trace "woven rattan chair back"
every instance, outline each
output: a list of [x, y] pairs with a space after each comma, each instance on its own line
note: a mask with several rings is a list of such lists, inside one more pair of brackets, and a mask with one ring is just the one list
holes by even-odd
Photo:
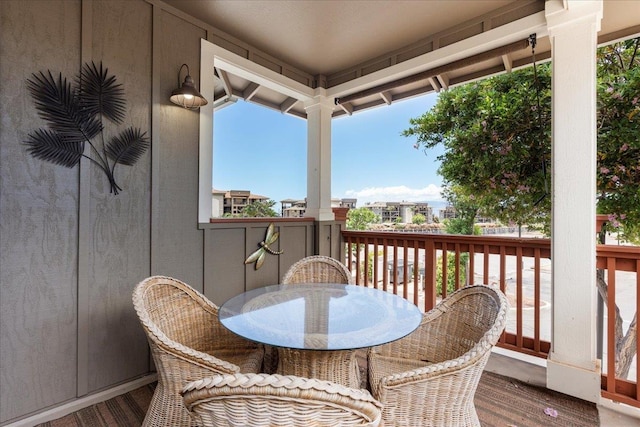
[[302, 259], [292, 265], [285, 274], [282, 280], [282, 284], [307, 283], [333, 283], [354, 284], [354, 279], [347, 267], [336, 259], [326, 256], [314, 255]]
[[409, 336], [389, 344], [373, 348], [369, 353], [369, 379], [374, 397], [383, 403], [384, 407], [381, 425], [388, 426], [480, 427], [473, 401], [475, 391], [492, 349], [504, 331], [508, 309], [507, 299], [501, 291], [495, 287], [482, 285], [471, 285], [452, 293], [424, 316], [421, 325]]
[[148, 339], [152, 355], [158, 374], [158, 383], [144, 421], [143, 426], [186, 426], [195, 425], [190, 415], [182, 403], [180, 392], [186, 383], [218, 373], [251, 372], [259, 372], [262, 364], [263, 350], [262, 346], [243, 339], [231, 333], [219, 323], [216, 306], [200, 293], [183, 282], [173, 278], [162, 276], [153, 276], [142, 281], [135, 287], [132, 298], [134, 307]]
[[202, 426], [256, 427], [343, 426], [376, 426], [380, 423], [381, 405], [370, 394], [367, 390], [350, 388], [331, 382], [299, 377], [262, 374], [234, 374], [230, 375], [218, 375], [188, 384], [183, 391], [184, 404], [191, 411]]

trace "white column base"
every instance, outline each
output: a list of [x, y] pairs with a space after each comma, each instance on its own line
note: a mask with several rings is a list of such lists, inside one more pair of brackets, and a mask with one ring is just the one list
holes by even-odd
[[552, 360], [551, 357], [547, 361], [547, 388], [591, 402], [598, 403], [601, 398], [601, 385], [600, 360], [596, 360], [596, 371], [589, 370], [570, 365], [563, 364]]

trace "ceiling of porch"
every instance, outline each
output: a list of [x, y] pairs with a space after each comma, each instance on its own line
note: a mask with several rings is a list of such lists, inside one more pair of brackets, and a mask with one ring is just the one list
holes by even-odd
[[[209, 40], [250, 60], [289, 77], [310, 87], [338, 88], [355, 79], [366, 76], [448, 46], [480, 39], [488, 32], [501, 27], [505, 29], [516, 21], [544, 17], [545, 0], [499, 0], [395, 1], [243, 0], [164, 0], [167, 4], [213, 27]], [[419, 71], [382, 81], [374, 79], [354, 92], [340, 94], [334, 117], [441, 90], [472, 80], [508, 71], [531, 64], [532, 52], [527, 35], [514, 35], [510, 40], [507, 36], [498, 46], [489, 46], [446, 63], [423, 63]], [[215, 107], [220, 108], [242, 99], [305, 118], [306, 114], [302, 103], [247, 79], [216, 69]], [[603, 43], [640, 34], [640, 1], [605, 0], [599, 42]], [[535, 56], [537, 61], [550, 59], [550, 44], [546, 34], [538, 35]]]

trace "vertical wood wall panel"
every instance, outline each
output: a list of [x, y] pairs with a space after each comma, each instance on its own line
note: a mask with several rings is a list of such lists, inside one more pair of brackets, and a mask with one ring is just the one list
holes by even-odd
[[346, 263], [345, 256], [345, 251], [344, 244], [342, 241], [341, 232], [346, 223], [343, 222], [334, 222], [331, 226], [331, 256], [339, 260], [344, 263]]
[[203, 231], [198, 229], [198, 164], [199, 142], [199, 115], [197, 111], [187, 110], [169, 102], [171, 91], [178, 87], [178, 74], [181, 64], [186, 63], [198, 87], [200, 60], [200, 38], [206, 38], [206, 31], [164, 11], [161, 16], [161, 34], [160, 47], [160, 69], [152, 71], [160, 74], [160, 105], [156, 107], [153, 119], [159, 127], [159, 135], [153, 135], [153, 151], [156, 182], [151, 185], [159, 187], [158, 196], [152, 203], [152, 256], [153, 274], [161, 274], [175, 277], [202, 291], [203, 287]]
[[[84, 236], [92, 245], [89, 276], [89, 287], [88, 392], [94, 391], [148, 372], [148, 357], [146, 341], [131, 302], [132, 287], [150, 273], [150, 198], [151, 154], [147, 151], [133, 166], [119, 165], [115, 168], [115, 180], [123, 189], [118, 195], [110, 194], [108, 179], [98, 167], [92, 167], [91, 206], [91, 235]], [[128, 127], [140, 128], [149, 134], [151, 127], [151, 54], [152, 6], [144, 2], [121, 0], [92, 1], [93, 16], [92, 59], [96, 64], [101, 61], [123, 86], [127, 107], [125, 122], [117, 126], [105, 120], [105, 136], [107, 140]]]
[[[268, 255], [260, 271], [243, 262], [264, 238], [268, 221], [198, 229], [198, 114], [169, 103], [169, 93], [179, 85], [178, 72], [182, 63], [188, 63], [192, 77], [199, 83], [200, 41], [207, 33], [196, 24], [175, 16], [155, 4], [142, 0], [0, 0], [0, 102], [0, 385], [0, 425], [73, 400], [77, 395], [110, 387], [147, 373], [150, 369], [148, 347], [130, 299], [133, 286], [149, 274], [165, 274], [185, 281], [219, 304], [243, 290], [278, 282], [292, 263], [315, 252], [315, 223], [279, 222], [280, 239], [274, 249], [284, 249], [283, 256]], [[124, 126], [140, 127], [151, 134], [152, 148], [132, 167], [119, 165], [114, 172], [123, 192], [114, 197], [103, 173], [92, 166], [80, 176], [78, 168], [69, 169], [32, 158], [22, 144], [28, 133], [43, 125], [27, 95], [25, 81], [32, 72], [49, 69], [73, 78], [87, 53], [110, 70], [123, 85], [128, 103]], [[106, 125], [106, 138], [124, 127]], [[82, 16], [83, 4], [91, 8], [90, 19]], [[81, 177], [87, 189], [80, 204]], [[90, 32], [86, 38], [80, 34], [83, 24]], [[82, 278], [77, 267], [82, 260]]]
[[314, 246], [313, 241], [313, 236], [314, 222], [304, 223], [298, 225], [293, 225], [286, 227], [286, 232], [282, 233], [280, 237], [281, 245], [280, 245], [284, 252], [279, 258], [280, 264], [279, 278], [278, 282], [280, 282], [290, 266], [304, 257], [312, 255]]
[[245, 231], [244, 226], [234, 228], [210, 229], [205, 230], [205, 283], [204, 294], [217, 305], [221, 305], [228, 299], [245, 291]]
[[[77, 336], [77, 376], [76, 381], [77, 385], [76, 396], [83, 396], [88, 393], [89, 357], [89, 348], [90, 306], [89, 302], [90, 296], [90, 283], [89, 276], [90, 266], [91, 242], [89, 238], [91, 234], [91, 191], [92, 165], [88, 158], [81, 158], [78, 166], [79, 172], [78, 203], [78, 242], [77, 251], [78, 255], [77, 308], [76, 318], [78, 323]], [[81, 0], [81, 20], [80, 65], [93, 59], [92, 51], [93, 47], [93, 2], [89, 0]]]
[[31, 73], [48, 70], [72, 77], [78, 70], [80, 46], [80, 2], [1, 0], [0, 5], [0, 93], [0, 379], [0, 422], [73, 398], [76, 391], [76, 319], [78, 168], [69, 169], [33, 158], [22, 144], [28, 133], [46, 125], [38, 117], [24, 83]]

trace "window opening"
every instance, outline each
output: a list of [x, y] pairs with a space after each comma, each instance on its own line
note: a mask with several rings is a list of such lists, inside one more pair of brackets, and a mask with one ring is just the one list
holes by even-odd
[[306, 121], [270, 109], [256, 104], [240, 100], [234, 104], [214, 112], [213, 142], [212, 213], [212, 218], [266, 217], [279, 216], [298, 217], [304, 215], [304, 210], [291, 211], [287, 209], [291, 201], [303, 203], [306, 195], [306, 166], [307, 136]]

